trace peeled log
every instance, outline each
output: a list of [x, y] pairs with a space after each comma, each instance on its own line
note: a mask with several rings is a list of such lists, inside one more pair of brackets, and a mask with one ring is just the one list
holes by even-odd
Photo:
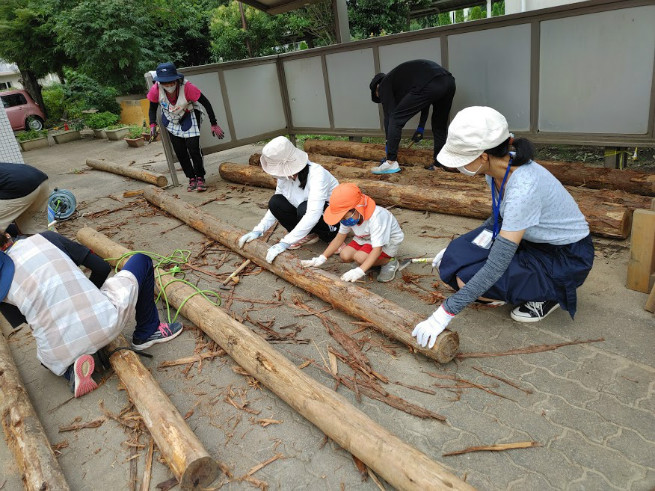
[[0, 334], [0, 409], [3, 427], [8, 445], [12, 450], [21, 473], [24, 488], [31, 491], [54, 490], [70, 490], [43, 428], [29, 399], [27, 392], [22, 384], [18, 370], [14, 363], [12, 353], [4, 336]]
[[[537, 161], [547, 169], [564, 184], [575, 186], [583, 186], [588, 188], [621, 190], [646, 196], [655, 196], [655, 174], [630, 170], [621, 170], [588, 166], [578, 163], [569, 163], [545, 161]], [[325, 141], [307, 140], [304, 144], [304, 150], [309, 153], [330, 155], [365, 160], [375, 161], [377, 166], [380, 160], [385, 157], [384, 145], [341, 141]], [[413, 150], [408, 150], [400, 148], [398, 155], [398, 162], [402, 165], [408, 165], [423, 166], [432, 162], [432, 150], [419, 149]]]
[[[484, 219], [491, 215], [491, 201], [489, 192], [484, 183], [442, 182], [429, 187], [404, 184], [396, 184], [368, 178], [364, 179], [354, 176], [360, 176], [367, 171], [351, 168], [340, 169], [335, 165], [333, 174], [339, 179], [354, 183], [379, 204], [385, 206], [393, 205], [408, 209]], [[631, 214], [627, 207], [587, 196], [577, 197], [578, 206], [587, 219], [592, 233], [605, 237], [625, 239], [629, 234], [631, 223]], [[227, 162], [220, 165], [219, 172], [222, 178], [234, 182], [275, 189], [275, 180], [258, 167], [241, 165]]]
[[166, 187], [168, 183], [166, 176], [159, 174], [155, 174], [142, 169], [133, 168], [111, 162], [92, 159], [87, 159], [86, 164], [91, 167], [100, 170], [128, 177], [161, 187]]
[[[122, 335], [106, 347], [111, 354], [109, 359], [113, 369], [127, 390], [159, 450], [183, 489], [205, 489], [219, 476], [219, 466], [206, 450], [149, 371], [141, 362], [138, 355], [131, 349], [129, 344]], [[93, 229], [84, 228], [78, 232], [78, 240], [83, 243], [88, 242], [88, 231]], [[119, 350], [114, 352], [117, 348], [128, 348]], [[91, 249], [96, 245], [90, 245]]]
[[[410, 334], [417, 323], [423, 321], [423, 317], [405, 309], [390, 301], [367, 290], [341, 280], [331, 273], [315, 268], [302, 268], [300, 261], [291, 251], [278, 256], [271, 265], [265, 259], [269, 247], [263, 240], [256, 240], [246, 244], [243, 249], [239, 249], [238, 240], [246, 231], [236, 228], [181, 200], [167, 195], [157, 188], [149, 187], [144, 191], [144, 197], [150, 202], [208, 236], [262, 267], [274, 273], [289, 282], [313, 294], [346, 313], [369, 323], [383, 334], [408, 346], [412, 349], [441, 363], [447, 363], [453, 359], [459, 347], [458, 333], [447, 330], [440, 334], [433, 349], [421, 348]], [[263, 170], [250, 166], [240, 166], [264, 174]]]
[[[258, 335], [200, 296], [193, 296], [194, 289], [180, 283], [171, 283], [166, 288], [167, 299], [176, 307], [181, 306], [181, 312], [219, 345], [244, 369], [343, 448], [358, 458], [397, 489], [409, 490], [443, 489], [472, 491], [472, 487], [446, 470], [438, 463], [385, 429], [349, 403], [344, 397], [314, 380], [303, 372]], [[103, 257], [117, 257], [128, 251], [105, 236], [89, 228], [78, 231], [78, 240]], [[248, 244], [260, 243], [254, 249], [267, 248], [261, 240]], [[151, 188], [146, 194], [152, 193], [161, 195], [163, 191]]]

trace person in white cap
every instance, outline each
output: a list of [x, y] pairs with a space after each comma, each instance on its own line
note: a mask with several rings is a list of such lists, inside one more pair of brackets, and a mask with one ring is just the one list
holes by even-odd
[[490, 107], [469, 107], [459, 112], [450, 124], [447, 140], [438, 157], [439, 162], [470, 176], [484, 174], [491, 189], [492, 215], [482, 226], [457, 238], [436, 255], [432, 265], [438, 268], [441, 279], [459, 291], [447, 299], [432, 316], [417, 325], [412, 334], [421, 346], [433, 347], [436, 338], [454, 317], [473, 301], [491, 302], [497, 305], [507, 302], [520, 305], [512, 310], [511, 318], [520, 322], [538, 322], [560, 306], [574, 316], [577, 302], [576, 290], [585, 280], [593, 264], [594, 250], [587, 221], [570, 194], [548, 170], [533, 161], [534, 147], [528, 139], [512, 139], [505, 116]]
[[336, 235], [337, 231], [336, 227], [327, 225], [322, 217], [324, 210], [328, 205], [331, 193], [339, 184], [336, 178], [320, 165], [309, 161], [307, 153], [297, 148], [285, 136], [278, 136], [264, 146], [260, 160], [262, 168], [265, 172], [277, 179], [275, 194], [271, 197], [266, 214], [254, 229], [240, 238], [239, 248], [264, 234], [277, 220], [288, 232], [279, 242], [268, 249], [266, 259], [270, 264], [281, 253], [288, 249], [293, 250], [320, 241], [330, 242]]

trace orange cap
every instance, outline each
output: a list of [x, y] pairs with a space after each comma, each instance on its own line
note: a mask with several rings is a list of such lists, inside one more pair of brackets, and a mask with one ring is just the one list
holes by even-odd
[[330, 197], [329, 205], [324, 212], [323, 218], [326, 224], [331, 225], [337, 224], [349, 210], [354, 209], [357, 211], [367, 220], [372, 216], [376, 205], [374, 200], [368, 196], [362, 193], [358, 186], [352, 183], [344, 183], [337, 186], [333, 191]]

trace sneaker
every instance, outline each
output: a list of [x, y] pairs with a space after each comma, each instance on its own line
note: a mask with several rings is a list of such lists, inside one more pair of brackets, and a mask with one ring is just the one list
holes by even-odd
[[203, 192], [207, 190], [207, 189], [205, 186], [205, 182], [203, 177], [198, 177], [196, 181], [196, 190], [199, 192]]
[[319, 241], [319, 237], [316, 233], [311, 233], [306, 236], [295, 243], [289, 246], [289, 250], [295, 250], [307, 245], [313, 244]]
[[154, 345], [154, 344], [167, 342], [178, 336], [182, 331], [183, 327], [181, 323], [176, 322], [170, 324], [164, 323], [160, 323], [158, 329], [148, 338], [144, 340], [138, 340], [133, 338], [132, 347], [134, 350], [139, 351], [146, 349]]
[[511, 315], [512, 319], [519, 322], [538, 322], [547, 316], [559, 307], [558, 301], [532, 302], [527, 302], [520, 306], [512, 310]]
[[197, 188], [197, 182], [196, 178], [191, 178], [189, 181], [189, 186], [188, 184], [187, 190], [188, 192], [195, 191]]
[[399, 262], [396, 258], [392, 258], [386, 264], [382, 265], [380, 272], [378, 275], [377, 280], [379, 282], [389, 282], [394, 279], [399, 267]]
[[96, 389], [98, 384], [91, 378], [95, 367], [93, 356], [85, 354], [76, 359], [73, 365], [73, 372], [72, 377], [74, 381], [74, 397], [77, 398], [82, 396]]
[[392, 161], [386, 160], [379, 166], [372, 168], [371, 171], [374, 174], [390, 174], [399, 172], [401, 170], [397, 161]]

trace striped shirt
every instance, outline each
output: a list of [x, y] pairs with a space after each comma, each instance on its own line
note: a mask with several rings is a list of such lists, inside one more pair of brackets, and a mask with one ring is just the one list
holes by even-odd
[[7, 253], [15, 264], [15, 275], [7, 297], [5, 301], [18, 307], [30, 326], [36, 341], [38, 360], [57, 375], [62, 375], [78, 356], [85, 354], [92, 354], [112, 341], [119, 335], [129, 320], [134, 318], [138, 289], [137, 280], [131, 272], [123, 271], [106, 280], [101, 289], [97, 288], [82, 272], [68, 256], [40, 234], [16, 242]]

